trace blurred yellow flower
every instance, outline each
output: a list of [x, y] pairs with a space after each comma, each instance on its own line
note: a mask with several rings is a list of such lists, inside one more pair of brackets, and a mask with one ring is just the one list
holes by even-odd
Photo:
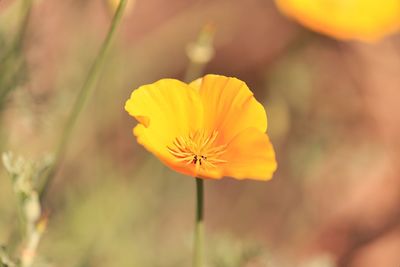
[[125, 109], [129, 114], [137, 119], [139, 123], [133, 130], [138, 142], [155, 155], [170, 168], [181, 173], [195, 177], [219, 179], [225, 175], [239, 179], [247, 178], [251, 179], [266, 180], [270, 179], [277, 166], [274, 150], [266, 134], [267, 120], [265, 109], [254, 97], [252, 93], [245, 83], [235, 78], [216, 75], [207, 75], [189, 84], [173, 79], [163, 79], [151, 84], [142, 86], [132, 92], [130, 99], [125, 103]]
[[281, 11], [290, 17], [292, 17], [304, 25], [314, 30], [331, 36], [340, 39], [356, 39], [366, 41], [375, 41], [399, 29], [400, 23], [400, 0], [301, 0], [275, 0]]
[[[114, 14], [117, 8], [120, 3], [121, 0], [106, 0], [107, 5], [111, 12]], [[136, 0], [127, 0], [125, 11], [125, 14], [129, 14], [132, 10], [134, 6]]]

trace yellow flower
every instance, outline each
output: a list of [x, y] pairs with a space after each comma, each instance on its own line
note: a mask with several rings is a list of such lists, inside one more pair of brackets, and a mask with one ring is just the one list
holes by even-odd
[[[116, 10], [120, 3], [120, 0], [107, 0], [106, 2], [109, 9], [112, 13], [113, 14], [114, 14]], [[134, 0], [127, 0], [127, 1], [124, 14], [128, 14], [132, 11], [136, 1]]]
[[189, 84], [173, 79], [163, 79], [151, 84], [142, 86], [132, 92], [130, 99], [125, 103], [125, 110], [132, 116], [136, 118], [139, 123], [133, 130], [138, 142], [155, 155], [168, 166], [174, 170], [194, 177], [219, 179], [225, 175], [239, 179], [247, 178], [251, 179], [266, 180], [270, 179], [277, 166], [274, 150], [266, 134], [267, 120], [265, 109], [255, 98], [245, 83], [235, 78], [216, 75], [208, 75]]
[[366, 41], [374, 41], [399, 29], [400, 23], [400, 0], [384, 0], [380, 1], [376, 0], [275, 0], [281, 11], [287, 15], [294, 18], [302, 24], [314, 30], [331, 36], [340, 39], [356, 39]]

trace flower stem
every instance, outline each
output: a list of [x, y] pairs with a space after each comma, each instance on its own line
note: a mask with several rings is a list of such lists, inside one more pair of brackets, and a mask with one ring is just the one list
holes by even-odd
[[196, 207], [196, 219], [194, 237], [194, 242], [193, 263], [193, 267], [203, 267], [203, 251], [204, 227], [203, 222], [204, 216], [203, 211], [204, 213], [204, 183], [202, 179], [196, 177], [196, 192], [197, 196]]
[[[206, 65], [212, 58], [214, 54], [213, 42], [215, 31], [213, 24], [206, 24], [203, 28], [198, 37], [197, 41], [188, 46], [187, 55], [190, 61], [185, 76], [184, 81], [189, 82], [199, 77], [203, 72]], [[194, 234], [193, 267], [203, 267], [203, 263], [204, 223], [204, 214], [203, 216], [204, 208], [204, 180], [196, 177], [196, 192], [197, 196], [196, 205], [196, 218]]]
[[54, 162], [47, 172], [43, 180], [40, 190], [40, 196], [42, 200], [54, 176], [59, 162], [63, 155], [66, 147], [70, 139], [72, 131], [88, 97], [93, 89], [98, 78], [101, 69], [103, 65], [108, 51], [110, 47], [117, 28], [120, 23], [127, 0], [121, 0], [112, 20], [110, 28], [98, 54], [90, 69], [86, 79], [80, 90], [70, 114], [68, 118], [55, 152]]
[[32, 0], [24, 0], [21, 4], [21, 17], [22, 19], [18, 28], [17, 34], [11, 44], [11, 47], [5, 53], [0, 56], [0, 111], [4, 108], [6, 101], [7, 96], [19, 85], [23, 82], [26, 75], [26, 66], [25, 59], [23, 53], [23, 48], [25, 40], [32, 7]]

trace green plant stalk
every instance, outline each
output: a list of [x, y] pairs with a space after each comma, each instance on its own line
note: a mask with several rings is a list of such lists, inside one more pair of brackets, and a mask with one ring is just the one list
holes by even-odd
[[10, 47], [10, 48], [0, 60], [0, 112], [3, 107], [7, 97], [11, 91], [17, 87], [21, 81], [23, 75], [25, 70], [25, 59], [23, 56], [23, 45], [25, 40], [32, 7], [32, 0], [24, 0], [22, 4], [21, 10], [21, 14], [22, 20], [16, 35]]
[[25, 40], [26, 34], [31, 13], [33, 2], [33, 0], [24, 0], [24, 2], [22, 8], [22, 14], [23, 20], [21, 24], [20, 29], [14, 43], [14, 47], [18, 50], [22, 50], [22, 46]]
[[88, 97], [93, 90], [101, 69], [104, 64], [107, 52], [109, 50], [117, 28], [121, 21], [127, 0], [121, 0], [112, 20], [110, 28], [98, 54], [90, 69], [86, 79], [80, 90], [67, 121], [56, 149], [55, 154], [54, 162], [47, 172], [39, 189], [40, 195], [40, 199], [43, 200], [54, 176], [60, 161], [70, 140], [72, 131]]
[[203, 179], [196, 178], [196, 193], [197, 197], [196, 206], [196, 214], [195, 227], [194, 238], [193, 261], [193, 267], [203, 267], [203, 259], [204, 253], [203, 249], [204, 245], [204, 192], [204, 183]]
[[[212, 55], [214, 50], [213, 46], [214, 32], [211, 28], [209, 24], [206, 24], [200, 32], [196, 42], [191, 46], [198, 49], [202, 48], [203, 52], [205, 50], [211, 55], [205, 59], [199, 60], [199, 56], [192, 52], [187, 51], [187, 55], [189, 59], [189, 64], [186, 70], [184, 78], [185, 82], [189, 82], [197, 78], [203, 74], [203, 71], [208, 62], [212, 59]], [[204, 183], [203, 179], [196, 178], [196, 214], [194, 234], [193, 255], [193, 267], [203, 267], [204, 253]]]

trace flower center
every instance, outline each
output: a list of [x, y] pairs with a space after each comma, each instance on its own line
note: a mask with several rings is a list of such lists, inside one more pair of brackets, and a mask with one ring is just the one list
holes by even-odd
[[183, 162], [188, 165], [193, 164], [195, 165], [197, 170], [201, 168], [215, 168], [217, 164], [226, 163], [226, 160], [221, 159], [220, 157], [226, 150], [227, 145], [222, 145], [216, 146], [215, 141], [218, 135], [218, 131], [213, 131], [210, 135], [202, 131], [197, 131], [192, 133], [185, 137], [181, 136], [177, 137], [173, 142], [172, 146], [167, 147], [169, 152], [176, 157], [179, 162]]

